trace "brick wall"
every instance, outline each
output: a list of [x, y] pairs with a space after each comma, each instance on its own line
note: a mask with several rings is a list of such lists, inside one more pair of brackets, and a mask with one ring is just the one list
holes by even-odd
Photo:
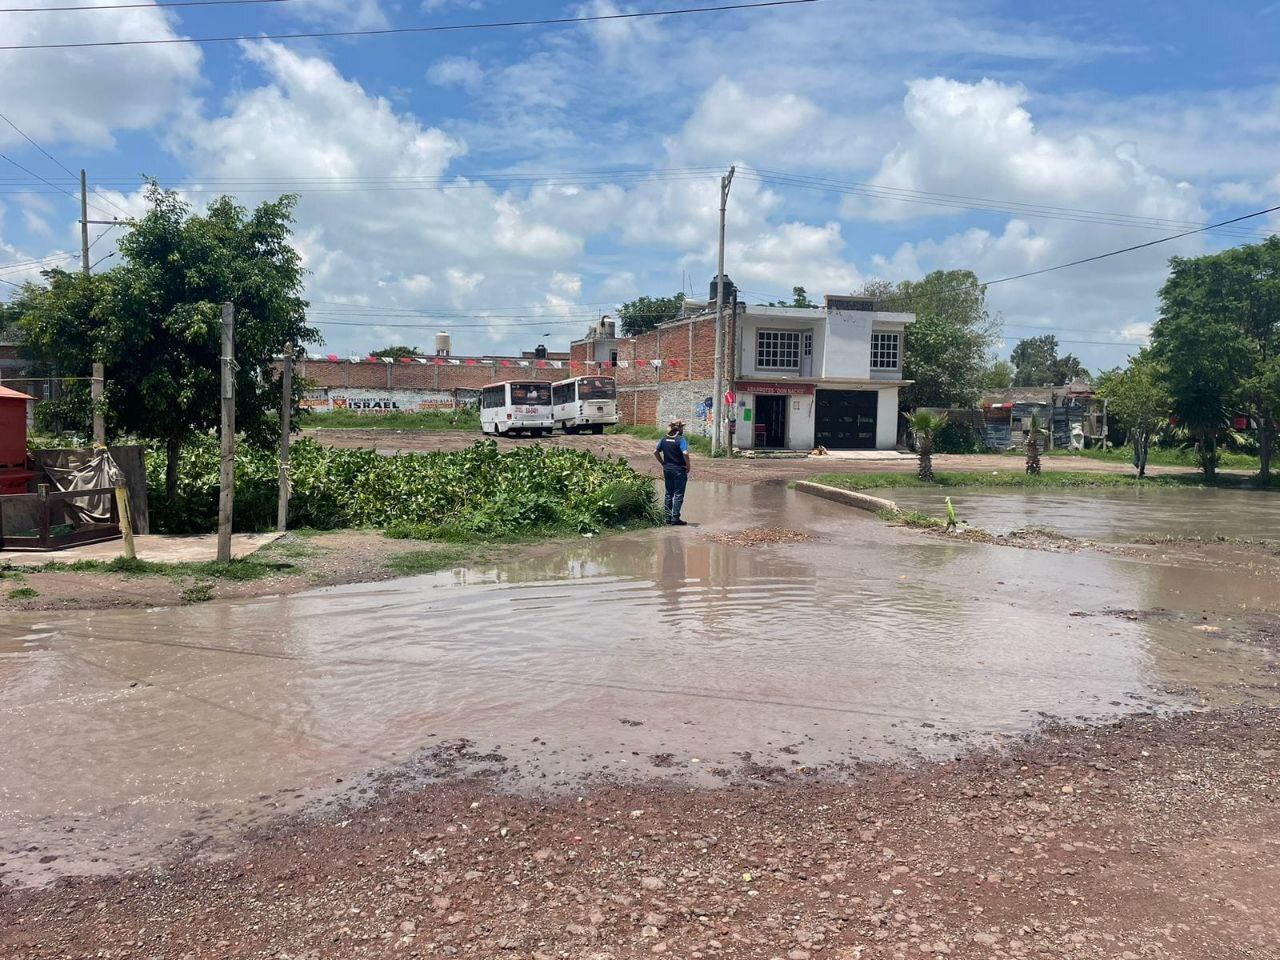
[[[619, 419], [628, 424], [657, 424], [676, 417], [690, 420], [697, 402], [710, 394], [714, 365], [714, 316], [681, 321], [632, 338], [618, 340], [618, 358], [628, 366], [609, 368], [585, 367], [515, 367], [515, 358], [508, 358], [509, 366], [502, 366], [502, 358], [482, 359], [472, 364], [375, 363], [308, 359], [297, 364], [295, 374], [316, 388], [341, 388], [436, 391], [475, 390], [489, 383], [528, 379], [551, 382], [598, 371], [617, 379]], [[570, 359], [582, 362], [591, 356], [593, 345], [589, 340], [571, 344]], [[732, 317], [727, 315], [726, 382], [732, 382], [732, 371], [729, 364], [733, 333]], [[647, 362], [657, 359], [664, 361], [658, 368]]]

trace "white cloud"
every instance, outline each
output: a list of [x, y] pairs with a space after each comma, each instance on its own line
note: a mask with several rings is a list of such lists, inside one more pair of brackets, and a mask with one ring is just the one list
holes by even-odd
[[467, 89], [475, 89], [484, 80], [484, 70], [479, 62], [468, 57], [455, 56], [445, 58], [433, 64], [427, 71], [427, 77], [430, 82], [439, 86], [457, 86]]
[[[0, 54], [0, 89], [4, 113], [27, 134], [51, 150], [62, 144], [111, 147], [118, 131], [146, 129], [188, 109], [200, 79], [201, 51], [192, 44], [162, 44], [148, 46], [87, 51], [70, 49], [11, 51]], [[6, 44], [36, 44], [178, 37], [175, 18], [154, 7], [140, 7], [99, 14], [52, 13], [48, 16], [0, 12], [0, 35]], [[0, 123], [0, 147], [26, 149], [28, 145], [10, 126]]]
[[717, 156], [738, 155], [747, 150], [768, 150], [801, 137], [808, 139], [823, 120], [823, 113], [813, 102], [794, 93], [770, 93], [751, 96], [740, 83], [722, 76], [706, 92], [684, 127], [682, 142], [695, 152]]

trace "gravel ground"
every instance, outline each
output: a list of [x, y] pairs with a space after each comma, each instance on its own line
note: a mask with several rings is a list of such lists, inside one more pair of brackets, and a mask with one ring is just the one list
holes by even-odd
[[652, 956], [862, 960], [919, 957], [1280, 958], [1280, 729], [1275, 712], [1136, 717], [1106, 728], [1050, 731], [1004, 750], [911, 769], [871, 766], [845, 784], [811, 782], [794, 770], [773, 786], [702, 790], [600, 786], [583, 795], [555, 799], [499, 794], [479, 780], [418, 789], [320, 820], [287, 824], [216, 863], [193, 857], [139, 876], [66, 882], [50, 890], [0, 893], [0, 955], [13, 957], [214, 958], [443, 957], [606, 958]]

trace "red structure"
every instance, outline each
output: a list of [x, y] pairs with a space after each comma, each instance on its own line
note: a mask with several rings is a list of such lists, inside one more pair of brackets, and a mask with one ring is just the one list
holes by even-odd
[[26, 493], [28, 481], [35, 475], [26, 469], [27, 461], [27, 405], [33, 398], [0, 385], [0, 495]]

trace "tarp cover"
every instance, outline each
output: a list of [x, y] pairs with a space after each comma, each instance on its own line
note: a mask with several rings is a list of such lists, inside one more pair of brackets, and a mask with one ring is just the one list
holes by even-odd
[[[116, 486], [124, 483], [124, 475], [107, 450], [54, 449], [33, 451], [30, 456], [49, 478], [58, 490], [66, 492]], [[69, 520], [77, 525], [85, 523], [110, 523], [113, 494], [101, 494], [89, 497], [66, 501], [64, 506]]]

